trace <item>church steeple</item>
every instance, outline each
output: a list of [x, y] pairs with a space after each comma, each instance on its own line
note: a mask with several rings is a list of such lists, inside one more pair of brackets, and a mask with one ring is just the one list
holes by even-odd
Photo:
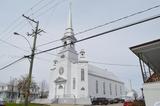
[[66, 27], [65, 32], [63, 38], [61, 39], [64, 44], [65, 45], [71, 43], [72, 45], [73, 46], [74, 46], [74, 42], [76, 42], [77, 41], [74, 35], [74, 32], [72, 26], [72, 9], [71, 11], [72, 4], [70, 0], [69, 5], [69, 13], [68, 17], [67, 28]]
[[68, 19], [67, 28], [66, 28], [64, 36], [73, 36], [74, 34], [72, 26], [72, 8], [71, 10], [72, 4], [70, 0], [69, 7], [69, 12]]
[[71, 6], [72, 8], [72, 3], [70, 1], [69, 7], [69, 11], [68, 24], [68, 28], [71, 28], [72, 30], [72, 10]]
[[73, 3], [69, 2], [69, 14], [67, 24], [67, 29], [66, 27], [64, 35], [61, 40], [62, 41], [64, 46], [63, 47], [59, 54], [64, 55], [68, 58], [69, 58], [69, 60], [73, 62], [77, 62], [78, 60], [78, 55], [75, 49], [75, 43], [77, 40], [74, 35], [74, 32], [72, 26], [72, 13], [71, 8], [72, 4]]

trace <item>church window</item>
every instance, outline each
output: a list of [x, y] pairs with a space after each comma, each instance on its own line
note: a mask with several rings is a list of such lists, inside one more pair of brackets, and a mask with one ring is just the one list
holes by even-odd
[[117, 83], [115, 86], [115, 91], [117, 97]]
[[61, 85], [60, 84], [58, 88], [60, 89], [63, 89], [63, 86]]
[[74, 47], [74, 43], [72, 41], [70, 44], [71, 47]]
[[84, 91], [86, 89], [83, 87], [80, 89]]
[[76, 85], [76, 80], [77, 79], [73, 78], [73, 89], [75, 89]]
[[120, 93], [122, 96], [122, 87], [120, 85]]
[[84, 74], [84, 69], [81, 69], [81, 81], [84, 81], [85, 79], [85, 74], [84, 76], [85, 72]]
[[65, 57], [64, 53], [62, 56], [61, 54], [61, 58], [65, 58]]
[[96, 93], [98, 93], [98, 81], [96, 79]]
[[65, 41], [64, 44], [64, 49], [67, 45], [67, 41]]
[[67, 41], [65, 41], [64, 43], [65, 47], [67, 45]]
[[112, 84], [110, 83], [109, 85], [110, 95], [112, 95]]
[[64, 72], [64, 69], [65, 68], [61, 67], [59, 69], [59, 73], [61, 76]]
[[105, 87], [105, 82], [103, 82], [103, 94], [106, 94]]

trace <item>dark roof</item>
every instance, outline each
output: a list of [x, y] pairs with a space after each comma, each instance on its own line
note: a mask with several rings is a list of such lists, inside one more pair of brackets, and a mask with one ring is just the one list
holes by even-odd
[[156, 72], [159, 72], [160, 74], [160, 39], [159, 39], [152, 41], [141, 44], [136, 46], [130, 47], [131, 51], [137, 56], [145, 63], [150, 65], [151, 69]]
[[151, 44], [158, 42], [160, 42], [160, 39], [157, 39], [155, 40], [141, 44], [131, 47], [130, 48], [131, 50], [135, 48], [140, 47]]

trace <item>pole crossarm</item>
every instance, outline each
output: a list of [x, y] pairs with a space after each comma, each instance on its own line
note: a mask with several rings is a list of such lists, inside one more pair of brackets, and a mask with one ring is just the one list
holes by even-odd
[[38, 21], [34, 21], [36, 20], [29, 18], [31, 17], [28, 17], [23, 14], [22, 16], [27, 19], [37, 24], [38, 23], [40, 22]]

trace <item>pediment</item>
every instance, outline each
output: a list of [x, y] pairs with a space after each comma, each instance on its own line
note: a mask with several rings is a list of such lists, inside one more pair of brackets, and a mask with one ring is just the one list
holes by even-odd
[[58, 77], [55, 81], [55, 83], [65, 83], [67, 80], [66, 79], [62, 77]]

